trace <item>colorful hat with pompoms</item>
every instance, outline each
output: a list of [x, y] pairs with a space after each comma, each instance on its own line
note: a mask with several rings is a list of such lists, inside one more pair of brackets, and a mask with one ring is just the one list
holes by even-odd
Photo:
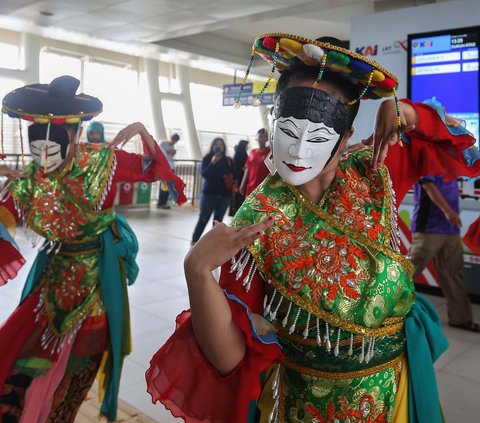
[[259, 55], [270, 63], [272, 67], [266, 83], [258, 96], [254, 101], [254, 105], [259, 104], [259, 99], [269, 84], [276, 70], [281, 71], [301, 61], [305, 65], [320, 68], [314, 86], [320, 81], [325, 70], [337, 73], [351, 82], [358, 86], [358, 97], [348, 103], [353, 104], [362, 99], [378, 99], [386, 97], [395, 96], [398, 85], [398, 79], [391, 73], [372, 60], [362, 55], [341, 47], [332, 44], [328, 42], [318, 41], [295, 35], [280, 33], [268, 33], [257, 37], [252, 48], [252, 52], [244, 81], [246, 83], [255, 54]]

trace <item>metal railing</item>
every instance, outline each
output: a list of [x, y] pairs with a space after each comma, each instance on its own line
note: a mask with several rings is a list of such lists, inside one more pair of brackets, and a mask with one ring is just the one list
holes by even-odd
[[[174, 160], [175, 166], [175, 173], [183, 180], [186, 185], [185, 190], [186, 200], [193, 205], [199, 200], [200, 196], [202, 181], [202, 177], [200, 171], [201, 160], [189, 160], [180, 159]], [[22, 163], [21, 154], [6, 154], [6, 157], [0, 163], [1, 164], [18, 170], [18, 169], [22, 168]], [[151, 200], [157, 202], [160, 188], [160, 182], [152, 183]], [[31, 156], [26, 154], [24, 157], [25, 165], [32, 161]]]
[[[201, 191], [202, 181], [202, 177], [200, 171], [201, 160], [174, 159], [176, 175], [182, 179], [186, 185], [185, 190], [185, 194], [189, 203], [193, 205], [199, 200]], [[160, 188], [160, 182], [152, 184], [151, 200], [156, 202], [158, 199]]]

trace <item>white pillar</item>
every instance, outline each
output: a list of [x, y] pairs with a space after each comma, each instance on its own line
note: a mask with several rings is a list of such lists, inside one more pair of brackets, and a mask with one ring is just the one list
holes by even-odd
[[187, 148], [191, 159], [202, 159], [202, 154], [195, 124], [190, 93], [190, 80], [188, 70], [185, 66], [177, 65], [177, 75], [181, 91], [181, 99], [184, 109], [187, 128], [186, 127], [187, 132], [186, 136]]
[[161, 103], [162, 99], [159, 86], [159, 62], [155, 59], [145, 58], [145, 68], [147, 79], [147, 83], [149, 94], [150, 104], [152, 112], [154, 134], [153, 135], [158, 142], [167, 139], [167, 136], [164, 121]]
[[41, 40], [40, 36], [33, 34], [25, 33], [21, 33], [21, 49], [23, 49], [25, 70], [22, 76], [26, 85], [31, 84], [38, 83], [40, 79], [39, 76], [39, 58], [41, 46]]

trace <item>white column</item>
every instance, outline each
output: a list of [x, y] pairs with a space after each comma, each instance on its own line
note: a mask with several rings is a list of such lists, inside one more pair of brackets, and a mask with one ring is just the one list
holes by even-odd
[[161, 103], [162, 99], [159, 86], [159, 62], [155, 59], [145, 58], [145, 68], [147, 79], [147, 83], [149, 94], [150, 104], [152, 112], [153, 121], [154, 137], [158, 142], [167, 139], [167, 136], [164, 121]]
[[25, 69], [22, 77], [24, 80], [25, 84], [30, 84], [39, 83], [39, 58], [41, 46], [41, 37], [37, 35], [33, 34], [25, 33], [21, 33], [21, 49], [23, 50], [24, 58]]
[[186, 127], [187, 132], [186, 136], [187, 148], [191, 159], [202, 159], [202, 154], [195, 124], [190, 93], [190, 80], [188, 70], [185, 66], [177, 65], [177, 76], [179, 81], [181, 92], [181, 99], [184, 109], [187, 128]]

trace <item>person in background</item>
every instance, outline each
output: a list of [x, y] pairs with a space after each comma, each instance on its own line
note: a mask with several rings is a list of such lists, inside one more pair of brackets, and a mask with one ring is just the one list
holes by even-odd
[[[238, 144], [235, 147], [235, 153], [233, 159], [234, 164], [235, 168], [235, 176], [237, 181], [241, 182], [243, 179], [245, 171], [245, 164], [247, 160], [248, 156], [247, 149], [249, 141], [245, 140], [240, 140]], [[232, 194], [232, 197], [229, 212], [229, 216], [234, 216], [236, 212], [243, 202], [246, 197], [237, 191]]]
[[104, 131], [104, 126], [102, 123], [98, 122], [91, 122], [87, 129], [87, 142], [94, 144], [100, 144], [105, 142]]
[[459, 235], [462, 224], [459, 214], [459, 192], [457, 180], [445, 182], [442, 176], [424, 176], [414, 185], [414, 211], [411, 225], [412, 239], [409, 255], [415, 267], [414, 278], [418, 276], [432, 260], [441, 282], [441, 287], [446, 300], [448, 313], [449, 325], [458, 328], [475, 332], [480, 332], [480, 324], [473, 322], [473, 316], [464, 278], [463, 246]]
[[[172, 171], [175, 172], [175, 165], [173, 159], [176, 153], [175, 145], [180, 139], [179, 133], [173, 133], [168, 140], [166, 140], [160, 143], [160, 147], [167, 159]], [[167, 181], [160, 181], [160, 187], [159, 198], [157, 204], [157, 208], [164, 209], [170, 209], [171, 207], [167, 204], [170, 196], [175, 202], [175, 192], [172, 185]]]
[[226, 146], [223, 138], [216, 138], [212, 141], [209, 152], [203, 159], [201, 166], [201, 173], [204, 181], [200, 203], [200, 213], [199, 218], [192, 236], [192, 245], [198, 241], [202, 234], [213, 212], [215, 221], [221, 222], [225, 214], [229, 204], [231, 195], [231, 191], [225, 184], [225, 177], [228, 175], [235, 175], [235, 170], [233, 160], [226, 156]]
[[268, 131], [264, 128], [257, 130], [256, 139], [259, 147], [251, 151], [245, 164], [245, 172], [239, 190], [241, 194], [247, 196], [268, 176], [269, 171], [264, 162], [265, 158], [270, 154], [270, 147], [267, 147], [268, 137]]

